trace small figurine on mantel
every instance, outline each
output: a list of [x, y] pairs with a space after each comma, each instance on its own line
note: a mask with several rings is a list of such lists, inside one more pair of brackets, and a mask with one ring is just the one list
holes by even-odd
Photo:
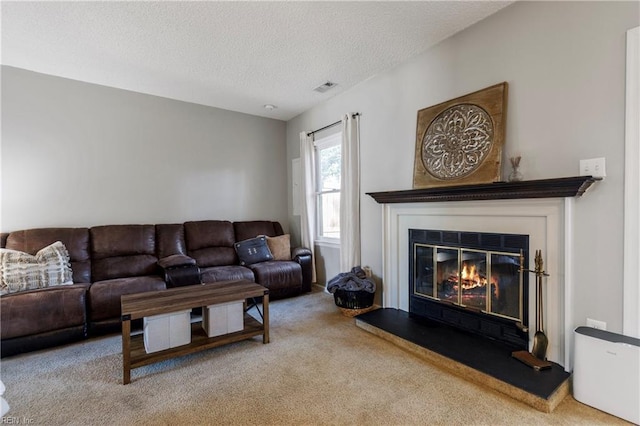
[[508, 177], [508, 182], [513, 182], [522, 181], [523, 177], [521, 173], [519, 171], [521, 156], [517, 156], [515, 157], [510, 157], [510, 161], [512, 166], [512, 170]]

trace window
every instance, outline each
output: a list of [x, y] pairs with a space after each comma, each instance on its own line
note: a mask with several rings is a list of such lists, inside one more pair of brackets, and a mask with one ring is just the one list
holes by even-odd
[[317, 241], [337, 242], [340, 237], [340, 191], [341, 169], [341, 132], [327, 137], [320, 139], [315, 142], [316, 167], [316, 178], [317, 186], [316, 190], [317, 198], [316, 220], [317, 226]]

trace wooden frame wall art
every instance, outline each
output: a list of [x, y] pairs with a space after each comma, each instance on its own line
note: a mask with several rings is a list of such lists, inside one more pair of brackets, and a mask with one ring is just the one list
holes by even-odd
[[423, 109], [418, 111], [413, 182], [413, 189], [469, 184], [490, 183], [501, 180], [501, 164], [505, 133], [508, 84], [504, 82], [440, 104]]

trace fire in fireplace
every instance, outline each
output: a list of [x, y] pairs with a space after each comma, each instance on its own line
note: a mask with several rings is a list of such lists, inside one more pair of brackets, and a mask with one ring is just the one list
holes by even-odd
[[528, 235], [478, 233], [409, 229], [410, 248], [409, 307], [410, 313], [455, 326], [522, 348], [528, 348], [528, 339], [527, 291], [528, 285], [527, 275], [521, 271], [528, 258]]

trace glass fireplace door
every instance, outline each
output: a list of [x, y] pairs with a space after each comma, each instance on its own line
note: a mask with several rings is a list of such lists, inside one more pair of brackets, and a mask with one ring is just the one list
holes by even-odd
[[414, 294], [436, 300], [451, 303], [472, 310], [517, 320], [522, 320], [522, 273], [520, 269], [520, 254], [495, 252], [471, 249], [445, 247], [422, 244], [414, 244], [414, 269], [413, 274]]

